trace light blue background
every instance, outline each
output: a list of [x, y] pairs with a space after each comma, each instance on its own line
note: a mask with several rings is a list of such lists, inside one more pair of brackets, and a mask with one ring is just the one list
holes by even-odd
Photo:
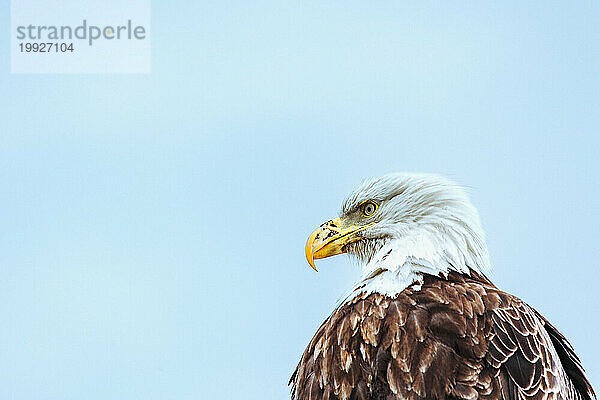
[[[344, 256], [320, 261], [318, 275], [308, 267], [303, 254], [304, 239], [323, 219], [336, 214], [344, 195], [363, 178], [401, 170], [440, 172], [466, 184], [487, 228], [496, 284], [535, 306], [569, 338], [581, 356], [596, 389], [600, 389], [598, 300], [600, 216], [599, 212], [600, 4], [596, 2], [406, 2], [224, 2], [154, 1], [152, 12], [152, 75], [9, 75], [8, 30], [0, 38], [4, 64], [0, 79], [0, 221], [0, 399], [279, 399], [288, 397], [287, 381], [310, 337], [357, 275], [356, 267]], [[9, 27], [9, 12], [2, 12], [0, 25]]]

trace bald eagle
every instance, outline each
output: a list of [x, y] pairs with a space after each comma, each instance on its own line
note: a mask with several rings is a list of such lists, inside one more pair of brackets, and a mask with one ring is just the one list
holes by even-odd
[[306, 258], [314, 269], [314, 260], [344, 253], [355, 256], [361, 265], [361, 276], [312, 338], [289, 382], [294, 400], [349, 399], [460, 399], [545, 400], [562, 399], [593, 400], [596, 396], [585, 375], [580, 360], [565, 337], [536, 310], [521, 300], [497, 288], [486, 276], [490, 263], [484, 235], [477, 212], [462, 188], [438, 175], [416, 174], [390, 174], [363, 182], [343, 203], [340, 217], [324, 223], [310, 235], [306, 244]]

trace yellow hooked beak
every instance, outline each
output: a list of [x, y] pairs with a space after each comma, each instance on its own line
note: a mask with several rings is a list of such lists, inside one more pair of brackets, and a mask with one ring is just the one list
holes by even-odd
[[344, 246], [362, 239], [356, 233], [366, 229], [374, 224], [359, 226], [355, 225], [345, 226], [343, 219], [337, 218], [324, 223], [311, 234], [308, 239], [305, 248], [306, 258], [313, 269], [317, 271], [314, 264], [314, 259], [324, 258], [343, 253], [345, 253]]

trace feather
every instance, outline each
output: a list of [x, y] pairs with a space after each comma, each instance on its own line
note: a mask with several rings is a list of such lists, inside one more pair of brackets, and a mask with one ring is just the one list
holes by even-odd
[[570, 345], [563, 336], [534, 310], [521, 301], [498, 290], [484, 278], [451, 272], [443, 277], [428, 277], [419, 288], [408, 288], [393, 297], [379, 293], [362, 294], [341, 304], [319, 329], [309, 344], [291, 378], [292, 398], [296, 400], [317, 399], [413, 399], [420, 400], [450, 396], [457, 400], [594, 400], [593, 392]]

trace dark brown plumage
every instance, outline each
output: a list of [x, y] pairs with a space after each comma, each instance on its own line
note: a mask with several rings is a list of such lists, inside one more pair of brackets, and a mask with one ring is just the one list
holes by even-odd
[[579, 360], [567, 340], [535, 310], [520, 300], [498, 289], [483, 276], [473, 272], [469, 276], [452, 271], [446, 278], [425, 275], [422, 286], [412, 285], [393, 297], [377, 293], [363, 293], [337, 308], [319, 329], [309, 344], [291, 378], [292, 398], [298, 400], [345, 399], [465, 399], [541, 400], [552, 399], [572, 399], [591, 400], [595, 394], [585, 376]]

